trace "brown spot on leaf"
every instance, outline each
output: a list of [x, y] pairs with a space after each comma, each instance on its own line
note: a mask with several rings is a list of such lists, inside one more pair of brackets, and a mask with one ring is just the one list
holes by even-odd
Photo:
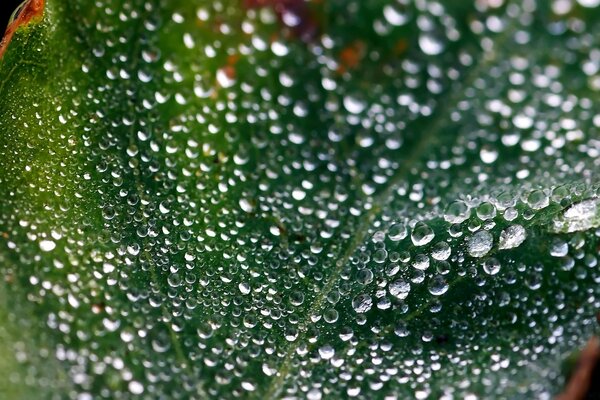
[[339, 58], [339, 66], [337, 70], [338, 74], [343, 74], [349, 70], [354, 69], [359, 66], [360, 62], [364, 58], [366, 51], [366, 45], [361, 41], [356, 41], [351, 44], [343, 49], [340, 53]]
[[406, 51], [408, 48], [408, 42], [405, 38], [401, 38], [403, 39], [398, 40], [395, 45], [394, 48], [394, 55], [399, 56], [403, 55]]
[[104, 311], [105, 307], [105, 303], [102, 302], [98, 303], [92, 304], [91, 309], [94, 314], [99, 314]]
[[14, 34], [18, 28], [27, 24], [32, 20], [37, 18], [41, 18], [43, 15], [45, 4], [45, 0], [29, 0], [23, 4], [12, 22], [8, 26], [4, 36], [0, 44], [0, 59], [2, 58]]

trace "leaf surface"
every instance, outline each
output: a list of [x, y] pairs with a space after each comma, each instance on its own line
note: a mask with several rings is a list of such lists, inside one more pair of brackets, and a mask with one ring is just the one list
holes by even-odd
[[593, 331], [598, 303], [598, 166], [600, 117], [594, 112], [600, 86], [598, 45], [599, 13], [594, 1], [341, 1], [227, 1], [47, 0], [43, 17], [18, 28], [0, 62], [0, 266], [2, 270], [0, 347], [2, 353], [0, 389], [13, 399], [39, 393], [65, 398], [451, 398], [527, 398], [551, 396], [561, 390], [560, 363], [573, 348], [584, 343]]

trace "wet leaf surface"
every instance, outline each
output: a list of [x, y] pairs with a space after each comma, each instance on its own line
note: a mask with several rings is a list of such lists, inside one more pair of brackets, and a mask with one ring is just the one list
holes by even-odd
[[0, 64], [0, 266], [3, 278], [0, 291], [0, 391], [11, 398], [31, 398], [33, 392], [52, 398], [419, 398], [546, 398], [562, 391], [561, 361], [593, 333], [598, 302], [599, 189], [600, 119], [595, 110], [600, 86], [600, 14], [596, 0], [439, 2], [420, 0], [227, 1], [47, 0], [43, 17], [17, 29]]

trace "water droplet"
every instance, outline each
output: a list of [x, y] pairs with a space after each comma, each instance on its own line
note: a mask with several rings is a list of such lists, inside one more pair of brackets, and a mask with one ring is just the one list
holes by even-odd
[[233, 86], [236, 82], [235, 77], [235, 75], [232, 69], [228, 68], [218, 69], [216, 76], [217, 81], [221, 87], [225, 88], [229, 88]]
[[255, 209], [254, 204], [253, 206], [252, 202], [247, 199], [242, 198], [239, 201], [240, 208], [244, 211], [248, 213], [252, 213]]
[[413, 229], [411, 235], [411, 239], [412, 243], [416, 246], [423, 246], [427, 244], [432, 241], [435, 235], [432, 229], [426, 224], [422, 222], [418, 222]]
[[450, 256], [452, 251], [450, 245], [446, 242], [438, 242], [432, 247], [431, 254], [433, 259], [440, 261], [447, 260]]
[[483, 221], [491, 219], [495, 217], [496, 215], [496, 209], [492, 203], [488, 202], [484, 202], [478, 206], [476, 212], [477, 215], [479, 219]]
[[303, 200], [306, 196], [306, 192], [304, 190], [298, 189], [294, 189], [292, 192], [292, 196], [295, 200], [299, 201]]
[[128, 385], [128, 388], [131, 393], [135, 395], [139, 395], [143, 393], [144, 391], [144, 387], [140, 382], [136, 381], [130, 381]]
[[456, 201], [449, 204], [446, 209], [444, 214], [444, 218], [448, 223], [458, 224], [463, 222], [470, 217], [470, 210], [468, 206], [462, 201]]
[[409, 16], [406, 12], [402, 12], [398, 10], [395, 6], [390, 5], [386, 5], [383, 10], [384, 16], [388, 23], [395, 26], [401, 26], [406, 24], [409, 20]]
[[577, 0], [578, 3], [582, 6], [588, 8], [594, 8], [600, 6], [600, 0]]
[[449, 286], [443, 276], [439, 275], [435, 275], [430, 281], [428, 287], [428, 289], [431, 294], [435, 296], [439, 296], [447, 292], [449, 288]]
[[555, 219], [554, 224], [554, 230], [557, 232], [566, 232], [570, 233], [578, 231], [584, 231], [600, 225], [600, 216], [598, 212], [598, 205], [599, 199], [594, 198], [582, 201], [574, 204], [567, 208], [562, 215]]
[[476, 233], [467, 239], [467, 250], [469, 254], [473, 257], [481, 257], [487, 254], [491, 249], [493, 245], [493, 238], [491, 234], [487, 231], [481, 231]]
[[388, 231], [388, 235], [391, 241], [399, 241], [407, 237], [408, 233], [407, 230], [406, 225], [399, 223], [398, 223], [391, 226]]
[[525, 115], [521, 114], [517, 115], [513, 118], [513, 123], [517, 128], [522, 129], [528, 129], [532, 127], [534, 122], [531, 118]]
[[333, 347], [329, 345], [326, 345], [318, 349], [320, 357], [324, 360], [328, 360], [332, 358], [335, 354]]
[[499, 249], [510, 249], [515, 248], [521, 245], [525, 241], [526, 237], [526, 231], [524, 227], [520, 225], [516, 224], [508, 227], [501, 232], [499, 240]]
[[417, 269], [418, 270], [425, 270], [429, 268], [430, 264], [430, 262], [429, 257], [423, 254], [419, 254], [414, 257], [414, 259], [412, 263], [413, 268]]
[[408, 295], [410, 291], [411, 287], [409, 283], [401, 279], [393, 282], [389, 285], [388, 289], [390, 294], [403, 301]]
[[444, 46], [443, 42], [439, 40], [435, 37], [428, 33], [426, 33], [419, 36], [419, 46], [424, 53], [428, 55], [432, 55], [432, 56], [441, 54], [444, 50]]
[[384, 263], [387, 258], [387, 251], [384, 249], [377, 249], [373, 255], [373, 261], [379, 264]]
[[298, 291], [295, 291], [290, 294], [290, 303], [295, 306], [300, 306], [304, 301], [304, 294]]
[[48, 240], [42, 240], [39, 242], [39, 246], [42, 251], [47, 252], [54, 250], [56, 247], [56, 245], [54, 241]]
[[325, 310], [323, 314], [323, 318], [326, 322], [331, 324], [336, 323], [339, 317], [339, 315], [338, 311], [332, 308], [328, 308], [330, 309]]
[[365, 103], [354, 97], [350, 96], [346, 96], [343, 100], [344, 107], [345, 107], [347, 111], [353, 114], [360, 114], [366, 107], [366, 103]]
[[527, 198], [527, 202], [532, 209], [537, 210], [545, 208], [549, 205], [549, 197], [541, 190], [534, 190], [529, 194]]
[[354, 310], [358, 313], [365, 313], [371, 309], [373, 303], [372, 299], [369, 295], [365, 294], [361, 294], [357, 296], [352, 300], [352, 306]]
[[557, 238], [553, 239], [550, 245], [550, 255], [556, 257], [562, 257], [567, 255], [568, 251], [568, 246], [567, 242], [561, 239]]
[[495, 275], [499, 272], [501, 268], [501, 264], [500, 263], [497, 259], [493, 258], [490, 258], [484, 262], [483, 265], [483, 270], [489, 275]]
[[499, 154], [497, 150], [492, 148], [484, 147], [480, 150], [480, 157], [482, 161], [486, 164], [490, 164], [494, 163], [497, 159]]
[[249, 294], [251, 290], [250, 286], [247, 283], [243, 282], [238, 285], [238, 287], [239, 289], [242, 294], [245, 295]]

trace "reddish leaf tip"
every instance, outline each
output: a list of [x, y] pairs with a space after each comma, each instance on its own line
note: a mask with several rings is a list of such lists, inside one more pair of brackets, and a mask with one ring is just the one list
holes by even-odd
[[19, 27], [28, 24], [33, 19], [44, 16], [43, 15], [45, 4], [45, 0], [29, 0], [21, 6], [21, 9], [18, 14], [8, 26], [0, 44], [0, 59], [2, 58], [14, 34]]

